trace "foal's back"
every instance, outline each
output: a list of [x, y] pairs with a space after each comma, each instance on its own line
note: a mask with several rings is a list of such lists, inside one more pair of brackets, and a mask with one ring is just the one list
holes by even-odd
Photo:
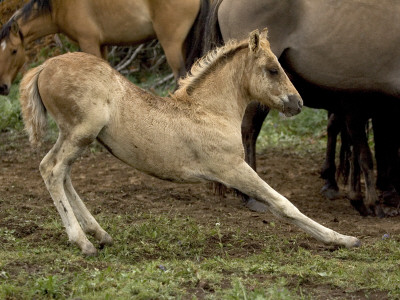
[[60, 134], [67, 136], [72, 136], [84, 146], [96, 139], [102, 144], [114, 155], [123, 161], [142, 171], [160, 178], [172, 180], [199, 181], [193, 177], [193, 170], [198, 170], [197, 162], [200, 158], [196, 147], [207, 128], [193, 124], [199, 120], [194, 120], [191, 103], [179, 100], [175, 97], [162, 98], [149, 93], [131, 83], [102, 60], [94, 56], [84, 53], [71, 53], [50, 59], [43, 64], [38, 79], [38, 89], [43, 104], [55, 120], [60, 130]]

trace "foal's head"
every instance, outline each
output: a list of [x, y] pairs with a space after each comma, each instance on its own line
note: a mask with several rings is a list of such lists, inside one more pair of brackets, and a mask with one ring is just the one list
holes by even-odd
[[12, 82], [15, 78], [18, 72], [25, 63], [25, 52], [22, 33], [20, 32], [18, 24], [15, 20], [11, 20], [3, 26], [0, 32], [0, 94], [5, 95], [9, 94], [10, 87]]
[[292, 116], [300, 113], [303, 103], [299, 94], [287, 76], [276, 57], [270, 49], [270, 45], [267, 39], [267, 31], [265, 28], [260, 34], [258, 30], [253, 31], [250, 35], [249, 40], [250, 55], [249, 59], [250, 61], [247, 67], [248, 83], [248, 92], [251, 98], [283, 113], [287, 116]]

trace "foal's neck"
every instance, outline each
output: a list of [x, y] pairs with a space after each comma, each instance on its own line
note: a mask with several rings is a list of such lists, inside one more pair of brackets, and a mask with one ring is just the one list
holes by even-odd
[[247, 78], [245, 70], [245, 65], [246, 55], [242, 53], [238, 53], [236, 58], [225, 64], [220, 66], [215, 70], [207, 75], [196, 87], [192, 89], [190, 95], [187, 95], [185, 90], [179, 90], [174, 94], [178, 99], [187, 100], [188, 98], [202, 109], [220, 116], [232, 119], [242, 120], [246, 107], [250, 100], [246, 92], [246, 86]]

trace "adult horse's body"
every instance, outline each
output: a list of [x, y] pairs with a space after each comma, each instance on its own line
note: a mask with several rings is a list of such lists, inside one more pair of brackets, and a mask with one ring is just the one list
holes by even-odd
[[186, 44], [188, 35], [191, 30], [200, 11], [207, 11], [208, 0], [184, 0], [114, 0], [32, 0], [16, 12], [10, 20], [4, 25], [0, 34], [0, 94], [7, 94], [10, 86], [18, 71], [26, 61], [24, 51], [25, 45], [43, 36], [60, 32], [77, 42], [82, 51], [101, 57], [106, 58], [106, 45], [132, 45], [141, 43], [151, 39], [158, 38], [176, 78], [185, 74], [186, 49], [197, 48]]
[[181, 82], [181, 86], [170, 98], [160, 98], [133, 85], [103, 61], [85, 53], [73, 53], [53, 58], [27, 73], [21, 83], [21, 103], [24, 120], [32, 142], [39, 141], [46, 119], [45, 110], [53, 116], [60, 130], [57, 142], [40, 164], [40, 171], [66, 228], [70, 240], [76, 243], [87, 255], [97, 252], [84, 233], [92, 233], [103, 245], [111, 242], [110, 236], [101, 228], [88, 211], [73, 188], [69, 176], [71, 165], [86, 146], [96, 139], [118, 158], [140, 170], [157, 177], [178, 182], [192, 182], [215, 181], [237, 189], [265, 203], [273, 213], [292, 223], [296, 224], [321, 241], [351, 247], [359, 245], [359, 241], [354, 237], [344, 236], [324, 227], [301, 214], [289, 201], [266, 184], [244, 161], [240, 126], [246, 106], [251, 99], [257, 100], [290, 116], [301, 112], [302, 100], [274, 56], [265, 37], [257, 31], [251, 34], [249, 40], [230, 44], [208, 55], [192, 68], [192, 75]]
[[[271, 48], [291, 77], [293, 82], [303, 97], [306, 105], [344, 114], [353, 144], [357, 146], [360, 165], [366, 179], [366, 195], [362, 211], [369, 214], [382, 214], [376, 205], [378, 198], [374, 185], [374, 175], [372, 171], [372, 158], [366, 139], [364, 126], [366, 118], [373, 116], [380, 124], [380, 143], [377, 149], [377, 163], [383, 162], [386, 166], [398, 164], [399, 135], [396, 117], [400, 112], [400, 50], [398, 46], [400, 39], [400, 24], [397, 19], [400, 12], [400, 1], [379, 2], [372, 0], [333, 1], [329, 0], [261, 0], [245, 1], [235, 0], [225, 1], [219, 0], [214, 3], [213, 14], [210, 18], [210, 23], [219, 24], [220, 32], [224, 41], [245, 36], [249, 31], [267, 26], [270, 30]], [[243, 121], [243, 136], [248, 159], [251, 165], [255, 167], [255, 141], [268, 110], [254, 104], [249, 106]], [[399, 178], [397, 172], [388, 179]], [[212, 33], [212, 29], [208, 29], [205, 33]], [[393, 135], [394, 127], [398, 134]], [[361, 107], [363, 112], [359, 113]]]

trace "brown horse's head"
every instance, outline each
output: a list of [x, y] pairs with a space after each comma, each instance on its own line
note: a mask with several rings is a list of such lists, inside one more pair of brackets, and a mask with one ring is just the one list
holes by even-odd
[[3, 27], [0, 33], [0, 95], [8, 95], [12, 81], [14, 80], [18, 72], [25, 63], [25, 52], [22, 33], [21, 33], [17, 22], [13, 20], [9, 20]]
[[302, 99], [282, 68], [276, 57], [270, 49], [270, 45], [267, 39], [267, 31], [265, 28], [260, 34], [258, 30], [251, 32], [249, 39], [250, 57], [251, 63], [248, 64], [249, 84], [248, 90], [252, 98], [270, 107], [278, 110], [288, 116], [292, 116], [300, 113], [303, 103]]

